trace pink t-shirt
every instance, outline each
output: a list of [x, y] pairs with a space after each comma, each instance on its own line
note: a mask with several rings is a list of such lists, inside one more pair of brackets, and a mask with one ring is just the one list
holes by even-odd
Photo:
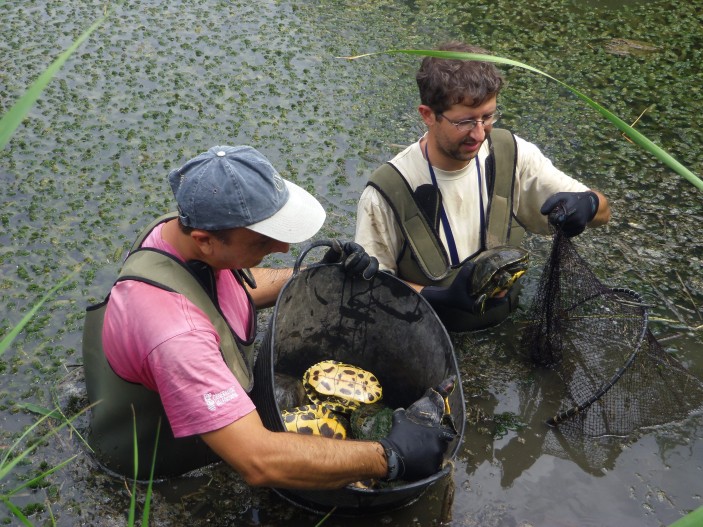
[[[169, 292], [142, 282], [128, 280], [117, 283], [112, 289], [105, 316], [103, 331], [103, 347], [108, 361], [116, 373], [127, 381], [143, 384], [147, 388], [158, 392], [175, 436], [181, 437], [205, 433], [219, 429], [248, 414], [256, 408], [224, 361], [219, 349], [219, 336], [205, 313], [181, 294]], [[229, 271], [215, 272], [218, 301], [227, 321], [241, 340], [247, 341], [252, 338], [254, 314], [245, 291]], [[163, 224], [159, 224], [147, 237], [142, 246], [161, 250], [182, 259], [175, 249], [160, 238]]]

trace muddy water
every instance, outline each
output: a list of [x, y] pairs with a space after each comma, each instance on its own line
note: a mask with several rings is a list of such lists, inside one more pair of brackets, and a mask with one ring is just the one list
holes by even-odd
[[[0, 293], [4, 307], [0, 333], [15, 325], [42, 293], [77, 266], [82, 267], [63, 292], [45, 306], [0, 361], [0, 444], [4, 450], [38, 417], [26, 405], [81, 407], [80, 334], [84, 306], [103, 298], [116, 274], [121, 256], [141, 224], [174, 206], [165, 178], [169, 169], [216, 143], [252, 144], [265, 153], [284, 174], [316, 194], [328, 210], [328, 222], [318, 237], [352, 237], [355, 202], [371, 170], [421, 133], [413, 78], [417, 59], [386, 54], [349, 63], [336, 57], [396, 48], [426, 48], [448, 38], [462, 38], [539, 68], [577, 88], [630, 123], [643, 113], [637, 128], [697, 174], [703, 173], [702, 132], [700, 125], [703, 31], [697, 6], [668, 1], [632, 2], [508, 1], [467, 3], [455, 1], [233, 1], [127, 1], [69, 60], [0, 155], [0, 246]], [[436, 525], [442, 517], [457, 526], [667, 525], [702, 504], [703, 420], [699, 417], [641, 432], [624, 441], [570, 448], [544, 428], [544, 401], [551, 382], [516, 358], [519, 319], [491, 331], [454, 337], [467, 396], [468, 428], [453, 474], [454, 500], [448, 505], [442, 485], [403, 510], [363, 519], [328, 519], [324, 525]], [[552, 82], [517, 69], [505, 69], [509, 84], [501, 98], [504, 126], [540, 145], [556, 164], [608, 195], [614, 211], [610, 226], [579, 237], [578, 249], [604, 281], [638, 290], [652, 306], [652, 330], [688, 369], [702, 378], [703, 218], [701, 192], [625, 139], [594, 112]], [[52, 465], [78, 455], [37, 489], [21, 491], [13, 500], [38, 525], [125, 525], [130, 496], [125, 483], [98, 470], [74, 433], [61, 433], [0, 483], [3, 493]], [[210, 467], [200, 475], [157, 484], [151, 511], [152, 525], [315, 525], [320, 519], [287, 503], [270, 491], [250, 488], [224, 467]], [[5, 2], [1, 19], [0, 102], [3, 113], [52, 60], [104, 11], [102, 1]], [[528, 298], [549, 247], [549, 239], [529, 239], [536, 264], [528, 275]], [[289, 265], [297, 249], [292, 254], [271, 256], [267, 265]], [[0, 508], [0, 519], [16, 525], [6, 508]]]

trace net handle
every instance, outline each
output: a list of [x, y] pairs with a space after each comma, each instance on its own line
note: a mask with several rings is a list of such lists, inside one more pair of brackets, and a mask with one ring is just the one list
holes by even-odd
[[628, 357], [623, 366], [613, 375], [609, 381], [602, 385], [598, 391], [586, 400], [546, 420], [548, 426], [553, 427], [585, 410], [607, 393], [613, 386], [624, 374], [627, 369], [631, 366], [640, 350], [648, 329], [648, 311], [647, 306], [642, 300], [641, 296], [636, 292], [632, 290], [624, 288], [610, 288], [613, 293], [625, 293], [632, 296], [643, 308], [643, 319], [642, 330], [637, 340], [637, 344], [632, 352]]

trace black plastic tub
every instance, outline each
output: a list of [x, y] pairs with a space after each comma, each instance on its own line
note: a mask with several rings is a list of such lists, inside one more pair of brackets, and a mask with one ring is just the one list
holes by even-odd
[[[284, 428], [274, 396], [274, 371], [301, 378], [308, 367], [322, 360], [332, 359], [358, 366], [374, 373], [383, 386], [383, 402], [392, 408], [407, 407], [423, 395], [427, 388], [434, 386], [450, 375], [457, 375], [457, 384], [449, 399], [458, 434], [448, 449], [447, 459], [454, 459], [464, 434], [465, 405], [459, 372], [451, 341], [443, 325], [425, 299], [400, 280], [386, 273], [379, 273], [370, 281], [346, 277], [339, 264], [313, 265], [301, 271], [300, 264], [310, 247], [299, 257], [292, 277], [280, 293], [255, 366], [255, 385], [252, 396], [266, 428], [282, 432]], [[326, 513], [336, 506], [335, 514], [354, 515], [384, 512], [402, 507], [416, 500], [431, 486], [440, 481], [451, 472], [448, 467], [431, 477], [382, 489], [345, 488], [321, 491], [274, 489], [283, 497], [296, 505], [315, 512]]]

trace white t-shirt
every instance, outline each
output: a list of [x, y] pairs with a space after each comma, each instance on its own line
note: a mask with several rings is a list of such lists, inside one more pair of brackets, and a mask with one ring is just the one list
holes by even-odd
[[[480, 166], [484, 213], [487, 214], [488, 198], [485, 179], [485, 161], [489, 154], [488, 141], [485, 141], [476, 157], [463, 169], [449, 172], [433, 167], [460, 261], [476, 253], [480, 248], [480, 206], [477, 161]], [[541, 206], [548, 197], [557, 192], [580, 192], [588, 190], [586, 186], [557, 169], [540, 151], [535, 145], [515, 136], [517, 144], [516, 179], [513, 196], [513, 211], [518, 220], [528, 231], [541, 234], [549, 234], [547, 217], [540, 213]], [[367, 185], [358, 203], [355, 241], [364, 247], [367, 252], [378, 259], [381, 269], [395, 272], [397, 268], [396, 262], [402, 248], [404, 238], [391, 208], [380, 193], [373, 187]], [[408, 147], [390, 161], [401, 172], [413, 191], [421, 185], [432, 183], [428, 165], [418, 141]], [[440, 225], [440, 238], [444, 246], [448, 250], [444, 228]]]

